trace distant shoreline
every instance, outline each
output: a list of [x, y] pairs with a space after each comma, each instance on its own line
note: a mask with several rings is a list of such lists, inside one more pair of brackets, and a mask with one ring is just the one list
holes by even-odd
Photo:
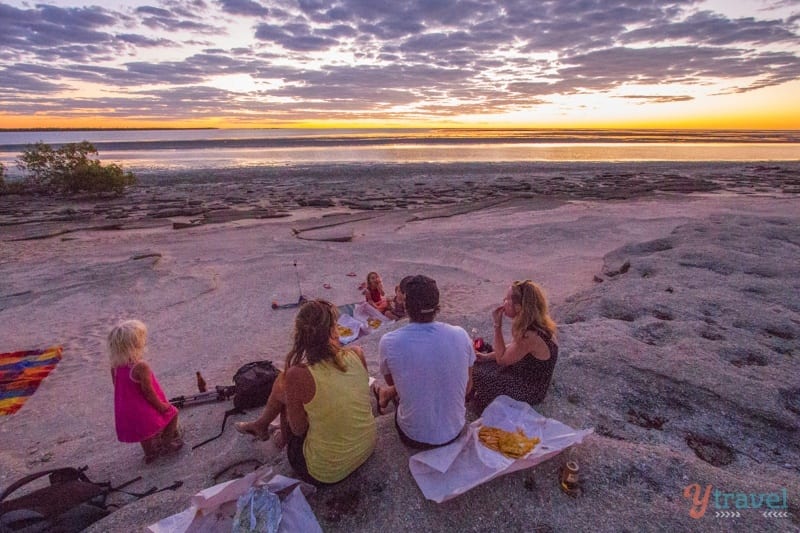
[[182, 131], [205, 130], [216, 130], [221, 128], [207, 127], [185, 128], [160, 127], [156, 128], [25, 128], [21, 129], [17, 128], [0, 128], [0, 133], [20, 133], [43, 132], [76, 132], [85, 131], [89, 132], [100, 131], [119, 132], [130, 131]]
[[[462, 136], [389, 134], [383, 136], [351, 134], [334, 135], [314, 134], [309, 130], [308, 135], [251, 137], [139, 140], [106, 140], [90, 141], [100, 151], [180, 150], [222, 148], [228, 149], [251, 148], [295, 148], [360, 147], [398, 145], [425, 145], [429, 146], [500, 144], [513, 145], [528, 144], [535, 145], [558, 144], [585, 145], [608, 144], [622, 145], [685, 144], [800, 144], [800, 132], [777, 131], [769, 132], [739, 132], [734, 136], [725, 132], [665, 132], [661, 135], [652, 134], [648, 135], [644, 132], [602, 132], [574, 134], [570, 131], [558, 132], [542, 132], [537, 135], [466, 135]], [[0, 152], [23, 151], [29, 146], [31, 142], [0, 143]], [[47, 142], [56, 148], [73, 141]], [[124, 131], [120, 130], [85, 130], [90, 131]]]

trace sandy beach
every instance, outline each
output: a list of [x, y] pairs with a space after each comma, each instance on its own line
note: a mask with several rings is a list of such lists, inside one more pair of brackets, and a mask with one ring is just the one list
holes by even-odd
[[[354, 191], [352, 177], [370, 168], [340, 167], [324, 175], [288, 180], [266, 173], [245, 181], [234, 171], [227, 179], [183, 181], [150, 176], [122, 199], [60, 201], [0, 196], [0, 353], [62, 345], [64, 358], [17, 414], [0, 418], [0, 487], [28, 473], [53, 467], [88, 465], [90, 478], [120, 483], [141, 474], [135, 490], [182, 481], [183, 487], [131, 502], [93, 526], [92, 531], [137, 531], [188, 506], [191, 495], [214, 483], [214, 475], [236, 462], [256, 458], [291, 476], [283, 453], [237, 434], [229, 424], [221, 437], [193, 451], [190, 447], [218, 433], [228, 401], [187, 407], [180, 414], [188, 447], [145, 466], [139, 446], [116, 442], [106, 340], [110, 328], [122, 318], [139, 318], [150, 327], [148, 358], [168, 397], [196, 393], [195, 371], [201, 371], [209, 385], [229, 385], [236, 368], [251, 360], [270, 359], [280, 365], [289, 344], [294, 311], [271, 309], [271, 301], [296, 301], [298, 293], [344, 305], [362, 300], [358, 287], [369, 271], [379, 271], [388, 289], [408, 274], [423, 273], [437, 279], [442, 295], [441, 320], [490, 336], [492, 311], [513, 279], [534, 279], [546, 289], [560, 332], [561, 353], [550, 393], [537, 411], [571, 426], [596, 430], [583, 444], [533, 469], [497, 479], [442, 505], [424, 500], [408, 470], [409, 451], [398, 441], [390, 413], [379, 418], [379, 445], [373, 457], [352, 478], [308, 497], [324, 531], [423, 531], [702, 530], [795, 531], [800, 525], [800, 375], [796, 368], [800, 330], [800, 175], [797, 164], [710, 166], [668, 174], [659, 165], [617, 167], [612, 176], [596, 172], [590, 181], [578, 169], [535, 181], [526, 170], [449, 167], [451, 172], [433, 180], [423, 164], [396, 181], [377, 175]], [[693, 483], [747, 496], [786, 492], [786, 517], [764, 517], [765, 508], [740, 508], [739, 518], [716, 517], [713, 499], [704, 518], [692, 519], [682, 490]], [[557, 488], [558, 471], [567, 455], [581, 464], [583, 494], [570, 499]], [[378, 378], [377, 333], [358, 339], [367, 357], [370, 375]]]

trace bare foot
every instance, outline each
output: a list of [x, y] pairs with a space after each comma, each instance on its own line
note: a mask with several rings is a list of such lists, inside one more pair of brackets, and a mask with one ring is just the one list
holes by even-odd
[[277, 428], [272, 434], [272, 439], [273, 443], [278, 450], [283, 449], [286, 445], [286, 440], [281, 430]]
[[184, 446], [184, 442], [182, 438], [178, 437], [178, 438], [174, 439], [168, 443], [163, 447], [163, 452], [168, 453], [175, 452], [179, 450]]
[[270, 437], [269, 430], [266, 432], [261, 432], [254, 422], [238, 422], [233, 425], [237, 431], [243, 434], [248, 434], [254, 436], [256, 439], [264, 441], [268, 440]]
[[389, 386], [381, 387], [374, 383], [370, 388], [376, 400], [376, 407], [378, 416], [385, 414], [386, 410], [391, 402], [393, 403], [396, 409], [398, 404], [398, 399], [396, 389], [394, 386]]
[[381, 402], [381, 397], [383, 389], [379, 386], [377, 384], [373, 384], [370, 388], [376, 402], [376, 409], [378, 417], [384, 415], [384, 409], [386, 404]]

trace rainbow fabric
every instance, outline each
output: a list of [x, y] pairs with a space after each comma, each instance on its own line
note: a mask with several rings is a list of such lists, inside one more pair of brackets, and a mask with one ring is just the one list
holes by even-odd
[[21, 351], [0, 354], [0, 416], [12, 414], [19, 410], [31, 395], [35, 392], [39, 385], [55, 367], [62, 358], [62, 346], [55, 346], [42, 350]]

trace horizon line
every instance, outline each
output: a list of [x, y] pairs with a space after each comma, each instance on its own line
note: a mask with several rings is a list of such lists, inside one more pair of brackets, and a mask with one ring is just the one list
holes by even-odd
[[90, 128], [72, 127], [12, 128], [0, 128], [0, 133], [57, 132], [86, 131], [193, 131], [214, 130], [218, 131], [231, 130], [358, 130], [381, 130], [385, 131], [408, 130], [433, 131], [478, 131], [482, 132], [501, 131], [505, 132], [510, 131], [655, 131], [660, 132], [677, 131], [688, 131], [775, 132], [800, 132], [800, 128], [753, 128], [731, 127], [519, 127], [433, 126], [424, 127], [420, 126], [389, 126], [385, 127], [375, 126], [288, 126], [248, 127], [244, 126], [232, 127], [209, 126], [203, 127], [177, 127], [166, 126], [162, 127], [94, 127]]

